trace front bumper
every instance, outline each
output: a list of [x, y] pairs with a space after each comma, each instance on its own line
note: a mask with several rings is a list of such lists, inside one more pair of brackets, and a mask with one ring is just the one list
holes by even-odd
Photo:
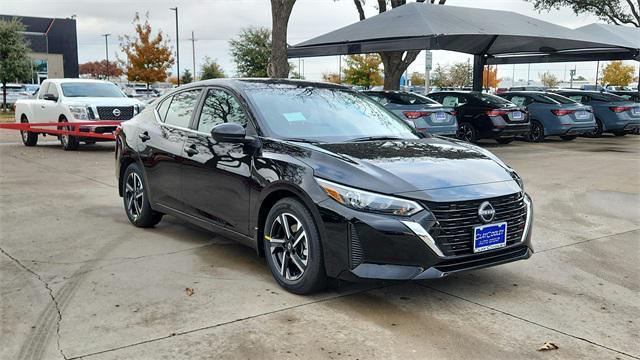
[[533, 213], [531, 201], [525, 194], [527, 202], [526, 222], [520, 238], [502, 248], [474, 254], [450, 255], [433, 240], [429, 234], [429, 229], [438, 222], [430, 211], [423, 211], [409, 218], [399, 218], [358, 212], [345, 208], [334, 202], [322, 202], [320, 209], [324, 224], [324, 238], [331, 240], [323, 242], [327, 275], [350, 281], [362, 281], [368, 279], [403, 280], [437, 278], [458, 272], [478, 269], [529, 258], [533, 253], [531, 242]]

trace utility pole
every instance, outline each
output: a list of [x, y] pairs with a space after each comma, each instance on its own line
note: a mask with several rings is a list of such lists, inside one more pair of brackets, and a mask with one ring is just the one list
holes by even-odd
[[576, 74], [576, 69], [575, 66], [573, 70], [572, 68], [569, 73], [570, 73], [570, 89], [573, 89], [573, 81], [574, 77]]
[[595, 89], [593, 90], [597, 91], [598, 90], [599, 70], [600, 66], [600, 62], [598, 59], [596, 68], [595, 85]]
[[194, 37], [194, 32], [193, 29], [191, 33], [192, 51], [193, 70], [193, 77], [194, 83], [197, 79], [196, 71], [195, 54], [195, 43], [196, 39]]
[[512, 75], [512, 87], [516, 86], [515, 85], [515, 70], [516, 66], [517, 65], [513, 64]]
[[105, 40], [106, 61], [106, 73], [107, 81], [109, 81], [109, 69], [108, 44], [108, 38], [111, 34], [108, 33], [106, 34], [101, 35], [104, 36]]
[[425, 95], [429, 94], [430, 82], [430, 72], [432, 69], [432, 54], [431, 50], [426, 50], [425, 53], [425, 85], [424, 83], [425, 88], [424, 93]]
[[302, 72], [301, 76], [302, 74], [302, 79], [303, 79], [307, 78], [305, 76], [305, 70], [304, 72], [305, 65], [304, 67], [305, 63], [304, 59], [301, 59], [302, 63]]
[[342, 55], [338, 55], [339, 57], [339, 70], [338, 74], [339, 78], [339, 84], [342, 84]]
[[177, 74], [177, 86], [180, 86], [180, 72], [179, 51], [179, 36], [178, 15], [178, 8], [177, 6], [173, 8], [170, 8], [170, 10], [175, 11], [175, 15], [176, 35], [176, 54]]
[[527, 77], [527, 85], [530, 85], [530, 75], [531, 65], [529, 62], [528, 66]]

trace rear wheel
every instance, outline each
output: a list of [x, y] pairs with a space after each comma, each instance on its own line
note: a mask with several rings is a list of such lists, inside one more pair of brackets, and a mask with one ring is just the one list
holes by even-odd
[[[69, 151], [77, 150], [80, 144], [77, 138], [73, 136], [65, 135], [60, 135], [59, 138], [62, 146], [64, 150]], [[59, 120], [60, 123], [68, 123], [66, 117], [62, 116]], [[63, 127], [62, 130], [64, 130], [71, 131], [71, 127]]]
[[564, 135], [559, 137], [562, 138], [560, 139], [567, 141], [571, 141], [575, 139], [576, 139], [577, 136], [573, 135]]
[[530, 131], [527, 137], [528, 140], [532, 142], [540, 142], [544, 141], [545, 136], [544, 133], [544, 128], [542, 124], [540, 122], [536, 121], [532, 121], [531, 124]]
[[462, 122], [464, 123], [460, 123], [457, 131], [456, 136], [458, 139], [472, 143], [478, 142], [477, 141], [477, 132], [472, 124], [471, 124], [467, 122]]
[[143, 175], [139, 167], [136, 163], [132, 163], [127, 168], [122, 179], [123, 197], [124, 206], [127, 216], [132, 224], [138, 227], [152, 227], [161, 221], [164, 214], [154, 211], [151, 207], [147, 194]]
[[309, 294], [323, 289], [327, 284], [320, 236], [316, 224], [309, 210], [299, 201], [293, 198], [284, 198], [276, 203], [270, 210], [264, 225], [264, 249], [269, 267], [274, 277], [281, 287], [293, 293], [300, 294]]
[[496, 138], [498, 139], [494, 139], [500, 144], [508, 144], [514, 141], [516, 139], [514, 138]]
[[[24, 145], [29, 147], [34, 146], [37, 144], [38, 138], [38, 133], [30, 132], [31, 131], [26, 131], [20, 130], [22, 141]], [[21, 123], [28, 123], [28, 118], [24, 115], [22, 115], [21, 119]]]
[[598, 137], [602, 136], [603, 132], [603, 126], [602, 122], [598, 119], [596, 117], [596, 127], [592, 132], [588, 134], [588, 136], [593, 137]]

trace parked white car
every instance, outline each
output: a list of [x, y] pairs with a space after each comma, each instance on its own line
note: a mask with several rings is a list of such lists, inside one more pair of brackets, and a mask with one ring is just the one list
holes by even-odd
[[[115, 84], [105, 81], [81, 79], [51, 79], [43, 81], [35, 99], [20, 100], [16, 101], [15, 116], [16, 122], [26, 123], [65, 122], [110, 121], [122, 121], [129, 120], [140, 112], [144, 106], [139, 100], [129, 98]], [[62, 135], [58, 137], [65, 150], [74, 150], [78, 148], [80, 142], [93, 143], [98, 141], [94, 138], [86, 138]], [[82, 126], [79, 130], [85, 132], [94, 131], [98, 133], [110, 133], [115, 131], [116, 126]], [[38, 133], [23, 131], [22, 136], [23, 143], [27, 146], [35, 146], [38, 139]]]

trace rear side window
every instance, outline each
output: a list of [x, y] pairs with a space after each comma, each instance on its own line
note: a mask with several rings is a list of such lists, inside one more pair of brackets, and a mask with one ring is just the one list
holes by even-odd
[[513, 96], [509, 99], [510, 101], [518, 106], [525, 106], [531, 103], [528, 101], [527, 97], [516, 95], [514, 96]]
[[199, 97], [201, 90], [197, 89], [195, 90], [190, 90], [181, 92], [175, 95], [174, 96], [168, 108], [164, 121], [167, 124], [184, 128], [188, 128], [189, 123]]
[[163, 101], [157, 109], [159, 115], [161, 120], [162, 122], [163, 120], [164, 123], [168, 108], [171, 103], [173, 97], [169, 97]]
[[208, 133], [216, 126], [223, 123], [236, 123], [246, 127], [247, 121], [247, 117], [237, 98], [232, 94], [226, 91], [218, 89], [211, 89], [207, 93], [200, 116], [198, 127], [198, 131]]

